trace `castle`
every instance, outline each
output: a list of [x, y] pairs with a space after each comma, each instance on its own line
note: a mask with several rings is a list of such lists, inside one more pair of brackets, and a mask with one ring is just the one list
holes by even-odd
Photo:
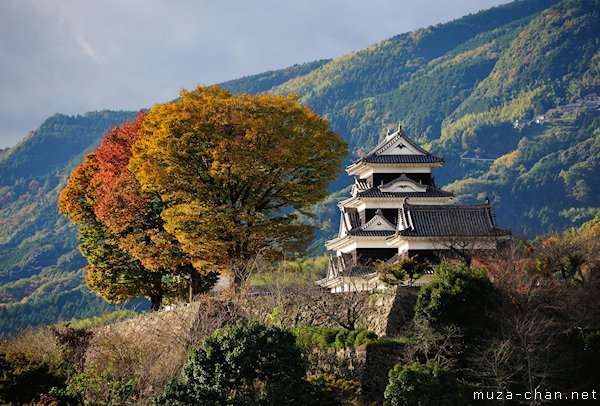
[[402, 256], [409, 256], [419, 261], [435, 262], [445, 256], [450, 256], [462, 250], [495, 250], [500, 242], [510, 238], [510, 232], [497, 227], [493, 210], [489, 203], [473, 205], [462, 205], [452, 204], [453, 194], [436, 187], [432, 173], [433, 169], [443, 166], [444, 160], [431, 154], [408, 137], [400, 126], [396, 132], [390, 133], [364, 157], [348, 166], [345, 171], [355, 178], [350, 197], [340, 202], [340, 223], [338, 236], [326, 243], [327, 249], [336, 253], [330, 256], [327, 276], [316, 283], [334, 293], [358, 290], [377, 290], [385, 287], [375, 266], [377, 262], [392, 263]]

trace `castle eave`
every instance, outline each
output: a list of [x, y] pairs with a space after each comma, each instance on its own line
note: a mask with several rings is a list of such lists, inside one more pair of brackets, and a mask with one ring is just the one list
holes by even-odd
[[364, 158], [346, 167], [346, 171], [348, 175], [358, 175], [369, 168], [396, 168], [400, 167], [411, 168], [426, 167], [435, 168], [443, 166], [443, 161], [434, 161], [412, 162], [367, 162]]

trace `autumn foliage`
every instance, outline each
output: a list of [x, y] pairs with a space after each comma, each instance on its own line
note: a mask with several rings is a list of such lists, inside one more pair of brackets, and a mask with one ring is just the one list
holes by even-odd
[[90, 287], [108, 300], [120, 301], [139, 296], [149, 297], [157, 309], [164, 297], [192, 296], [210, 289], [216, 281], [218, 273], [228, 273], [236, 287], [247, 275], [247, 264], [255, 257], [274, 258], [302, 248], [312, 235], [310, 226], [299, 222], [297, 213], [326, 196], [328, 182], [336, 175], [346, 151], [345, 142], [329, 129], [327, 122], [291, 97], [235, 95], [215, 87], [182, 92], [178, 101], [154, 106], [148, 113], [141, 113], [133, 120], [109, 131], [96, 149], [74, 171], [60, 197], [60, 210], [80, 226], [80, 249], [88, 261], [87, 280]]

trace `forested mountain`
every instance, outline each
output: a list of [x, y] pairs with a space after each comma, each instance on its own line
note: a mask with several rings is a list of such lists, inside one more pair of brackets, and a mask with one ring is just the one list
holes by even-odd
[[[464, 200], [492, 199], [501, 225], [530, 235], [583, 223], [599, 211], [600, 124], [600, 82], [600, 0], [522, 0], [470, 15], [457, 20], [399, 35], [352, 54], [237, 79], [222, 85], [235, 92], [297, 94], [301, 101], [329, 119], [332, 126], [350, 144], [350, 161], [375, 144], [388, 127], [396, 127], [400, 121], [410, 135], [448, 161], [436, 175], [437, 184], [446, 185]], [[130, 117], [132, 113], [101, 112], [79, 117], [53, 116], [17, 147], [0, 153], [0, 266], [1, 329], [70, 317], [80, 311], [100, 311], [98, 303], [80, 286], [82, 261], [75, 251], [74, 231], [56, 214], [55, 196], [71, 167], [108, 127]], [[335, 193], [315, 210], [320, 231], [312, 249], [323, 249], [322, 242], [337, 230], [336, 202], [348, 181], [343, 175], [331, 188]], [[76, 291], [80, 301], [90, 301], [75, 312], [63, 298]]]
[[76, 230], [57, 210], [57, 197], [74, 165], [80, 161], [85, 151], [93, 147], [105, 131], [116, 124], [133, 117], [133, 113], [102, 111], [74, 117], [55, 115], [46, 120], [38, 129], [30, 134], [20, 143], [8, 151], [0, 161], [0, 332], [6, 332], [23, 327], [86, 315], [93, 315], [111, 308], [88, 290], [83, 283], [83, 268], [85, 264], [77, 249]]

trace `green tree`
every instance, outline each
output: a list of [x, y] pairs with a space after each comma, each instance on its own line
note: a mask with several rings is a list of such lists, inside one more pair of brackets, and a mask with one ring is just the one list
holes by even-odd
[[386, 400], [386, 404], [390, 406], [428, 406], [432, 405], [441, 406], [461, 406], [466, 403], [461, 395], [461, 389], [451, 371], [434, 363], [429, 363], [425, 365], [414, 363], [406, 365], [397, 364], [389, 373], [389, 381], [384, 394]]
[[98, 221], [80, 226], [78, 235], [80, 242], [79, 249], [89, 263], [86, 267], [86, 283], [89, 288], [111, 302], [123, 302], [141, 296], [147, 297], [150, 301], [153, 310], [158, 310], [164, 297], [173, 291], [174, 287], [163, 281], [169, 275], [164, 271], [150, 271], [144, 268], [141, 263], [119, 247], [117, 239]]
[[488, 312], [496, 302], [497, 293], [484, 271], [470, 268], [463, 264], [442, 263], [435, 268], [434, 276], [431, 283], [421, 288], [417, 300], [414, 317], [417, 324], [425, 323], [435, 328], [452, 325], [467, 329], [483, 329], [487, 324]]
[[388, 283], [396, 284], [400, 282], [408, 282], [408, 284], [412, 286], [413, 282], [426, 273], [427, 266], [426, 264], [411, 257], [407, 256], [402, 256], [395, 262], [389, 265], [382, 261], [378, 261], [376, 264], [376, 268], [381, 272], [383, 280]]
[[235, 96], [217, 87], [199, 88], [191, 92], [183, 91], [178, 101], [155, 106], [147, 113], [140, 136], [132, 148], [133, 154], [129, 166], [145, 192], [158, 194], [166, 206], [161, 215], [166, 230], [177, 238], [185, 252], [192, 256], [194, 268], [230, 271], [236, 287], [245, 279], [247, 262], [259, 254], [266, 257], [301, 248], [311, 238], [312, 228], [298, 220], [297, 212], [327, 196], [327, 184], [336, 176], [346, 152], [346, 143], [330, 129], [327, 122], [293, 98], [268, 95], [253, 96], [245, 94]]
[[285, 405], [306, 404], [311, 389], [305, 378], [306, 368], [293, 334], [275, 327], [268, 327], [256, 322], [240, 322], [216, 331], [204, 341], [200, 347], [193, 350], [184, 368], [181, 381], [174, 381], [169, 384], [163, 394], [155, 401], [159, 405], [213, 405], [217, 406], [270, 405]]

